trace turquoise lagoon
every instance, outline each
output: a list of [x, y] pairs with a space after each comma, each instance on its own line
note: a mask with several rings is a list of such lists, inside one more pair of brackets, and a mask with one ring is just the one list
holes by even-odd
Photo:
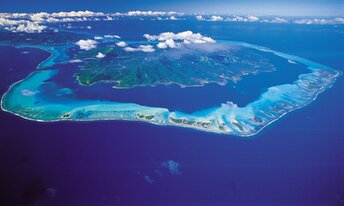
[[[77, 74], [85, 63], [92, 66], [92, 62], [88, 61], [87, 53], [81, 54], [81, 61], [76, 63], [70, 61], [80, 54], [77, 47], [71, 44], [50, 46], [46, 45], [14, 45], [21, 48], [29, 47], [38, 48], [50, 52], [51, 56], [39, 65], [36, 70], [24, 79], [13, 84], [3, 96], [1, 104], [2, 109], [27, 119], [38, 121], [80, 121], [115, 120], [142, 121], [158, 125], [185, 127], [210, 132], [244, 137], [254, 135], [270, 124], [288, 113], [305, 106], [315, 100], [319, 94], [332, 86], [336, 79], [340, 76], [340, 72], [328, 67], [300, 57], [280, 52], [264, 47], [236, 41], [217, 40], [215, 44], [204, 44], [205, 48], [210, 48], [214, 45], [227, 49], [234, 49], [244, 52], [248, 50], [255, 53], [260, 57], [271, 55], [284, 60], [285, 64], [303, 66], [308, 72], [299, 75], [292, 83], [271, 86], [261, 92], [258, 98], [244, 105], [236, 105], [235, 100], [217, 103], [217, 105], [191, 112], [187, 112], [165, 108], [164, 105], [156, 106], [142, 105], [134, 102], [112, 101], [104, 99], [87, 99], [74, 98], [79, 89], [64, 87], [53, 78], [61, 74], [63, 65], [71, 65], [75, 71], [67, 73], [72, 77], [67, 79], [77, 81]], [[224, 73], [219, 80], [209, 62], [203, 66], [201, 61], [195, 63], [194, 72], [198, 67], [202, 67], [202, 72], [198, 74], [194, 73], [189, 74], [190, 79], [197, 77], [199, 84], [184, 85], [179, 82], [168, 82], [168, 84], [178, 84], [181, 88], [193, 86], [200, 87], [212, 83], [224, 86], [234, 81], [234, 84], [251, 75], [262, 75], [266, 72], [275, 72], [281, 65], [272, 65], [268, 62], [258, 65], [246, 64], [246, 70], [239, 68], [233, 73], [225, 73], [232, 68], [218, 60], [214, 67]], [[152, 60], [159, 51], [149, 53], [138, 52], [133, 54], [122, 53], [128, 59], [142, 58]], [[148, 87], [167, 84], [165, 78], [163, 82], [159, 79], [152, 85], [144, 85], [140, 84], [132, 86]], [[86, 88], [91, 88], [103, 84], [115, 84], [105, 80], [91, 85], [79, 86]], [[136, 42], [127, 41], [128, 45], [149, 44], [154, 46], [158, 42], [148, 42], [144, 41]], [[98, 48], [106, 47], [119, 41], [104, 41]], [[190, 64], [184, 60], [176, 63], [182, 68]], [[168, 71], [168, 66], [160, 65], [160, 72]], [[164, 52], [164, 56], [174, 52], [174, 49], [169, 49]], [[114, 88], [112, 89], [129, 90], [133, 88]], [[250, 62], [260, 62], [259, 58]], [[206, 54], [212, 55], [212, 51]], [[247, 65], [253, 66], [247, 69]], [[209, 73], [206, 72], [208, 67]]]

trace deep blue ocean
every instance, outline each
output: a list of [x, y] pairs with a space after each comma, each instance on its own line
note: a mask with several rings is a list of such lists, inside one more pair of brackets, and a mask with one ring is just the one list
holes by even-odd
[[[225, 135], [220, 135], [181, 128], [157, 126], [145, 123], [118, 121], [40, 123], [26, 120], [8, 113], [0, 111], [0, 205], [100, 205], [196, 205], [344, 205], [344, 79], [342, 75], [332, 88], [319, 95], [318, 99], [302, 109], [289, 113], [252, 138], [241, 138]], [[127, 40], [139, 40], [144, 33], [155, 34], [168, 31], [178, 32], [188, 30], [201, 33], [216, 39], [240, 41], [263, 46], [279, 51], [306, 58], [344, 72], [344, 26], [324, 25], [308, 25], [187, 21], [159, 21], [120, 20], [101, 24], [89, 22], [78, 23], [78, 27], [90, 25], [97, 34], [116, 34]], [[234, 87], [232, 83], [224, 87], [213, 84], [200, 88], [181, 89], [177, 86], [161, 86], [154, 88], [137, 88], [130, 91], [123, 90], [115, 92], [105, 84], [101, 88], [110, 92], [108, 98], [132, 101], [151, 106], [163, 105], [170, 109], [176, 109], [187, 112], [208, 107], [232, 99], [241, 106], [257, 98], [266, 86], [292, 82], [302, 70], [294, 71], [283, 68], [277, 72], [248, 77], [237, 84], [238, 89], [228, 94], [226, 87]], [[48, 53], [35, 49], [17, 49], [9, 47], [0, 47], [0, 91], [2, 95], [13, 82], [23, 79], [34, 70], [40, 62], [48, 57]], [[170, 160], [179, 163], [180, 174], [173, 174], [161, 166], [161, 163]]]

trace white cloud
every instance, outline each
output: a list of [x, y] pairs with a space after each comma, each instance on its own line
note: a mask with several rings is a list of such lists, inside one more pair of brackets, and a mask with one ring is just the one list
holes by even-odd
[[[92, 21], [101, 20], [98, 18], [94, 18], [100, 16], [105, 16], [105, 14], [101, 12], [83, 11], [72, 11], [70, 12], [65, 12], [51, 13], [43, 12], [30, 14], [22, 15], [23, 16], [27, 16], [29, 17], [31, 21], [39, 23], [47, 22], [51, 23], [64, 22], [88, 21]], [[17, 13], [15, 16], [19, 16]], [[12, 16], [8, 17], [11, 18], [11, 17]]]
[[269, 22], [271, 23], [287, 23], [288, 21], [286, 19], [277, 17], [277, 18], [274, 19]]
[[177, 15], [178, 13], [173, 11], [169, 12], [153, 11], [130, 11], [121, 15], [134, 16], [168, 16]]
[[89, 39], [85, 40], [79, 40], [78, 42], [74, 43], [80, 47], [80, 49], [85, 50], [87, 51], [92, 49], [95, 48], [96, 48], [96, 45], [98, 43], [94, 40]]
[[165, 42], [166, 45], [171, 48], [175, 48], [177, 46], [173, 39], [167, 39]]
[[184, 40], [183, 43], [186, 44], [191, 44], [191, 42], [187, 40]]
[[30, 18], [32, 21], [41, 22], [45, 20], [45, 18], [48, 18], [49, 16], [49, 14], [45, 12], [39, 12], [41, 13], [36, 13], [31, 15]]
[[203, 16], [199, 15], [195, 17], [197, 18], [195, 19], [200, 20], [205, 20]]
[[[47, 23], [71, 22], [88, 21], [98, 21], [103, 20], [105, 21], [114, 20], [113, 16], [172, 16], [168, 19], [173, 20], [177, 20], [176, 15], [181, 15], [180, 13], [174, 12], [148, 11], [133, 11], [125, 13], [108, 13], [88, 11], [84, 11], [57, 12], [51, 13], [44, 12], [34, 13], [0, 13], [0, 27], [6, 27], [5, 29], [15, 32], [31, 32], [29, 33], [37, 32], [41, 32], [48, 27], [41, 25]], [[85, 27], [89, 29], [92, 27]], [[99, 18], [103, 16], [105, 18]]]
[[103, 20], [108, 21], [110, 21], [115, 20], [111, 17], [109, 16], [105, 16], [107, 17]]
[[210, 22], [211, 21], [223, 21], [224, 20], [223, 17], [219, 16], [211, 16]]
[[240, 16], [235, 16], [232, 18], [227, 19], [230, 21], [245, 22], [248, 20], [244, 17]]
[[[105, 16], [105, 14], [101, 12], [83, 11], [70, 11], [72, 12], [67, 12], [49, 13], [45, 12], [35, 13], [0, 13], [0, 27], [6, 27], [5, 29], [15, 32], [26, 32], [28, 33], [41, 32], [48, 27], [41, 24], [48, 23], [68, 22], [85, 21], [95, 21], [100, 19], [94, 17], [101, 16]], [[91, 27], [86, 27], [89, 28]]]
[[104, 35], [105, 38], [114, 38], [119, 39], [122, 38], [118, 35]]
[[124, 50], [128, 52], [132, 52], [137, 51], [137, 49], [130, 47], [125, 47]]
[[[171, 11], [172, 12], [154, 11], [132, 11], [125, 13], [108, 13], [88, 11], [73, 11], [69, 12], [61, 12], [49, 13], [45, 12], [33, 13], [0, 13], [0, 28], [15, 32], [39, 33], [47, 30], [49, 25], [44, 25], [47, 23], [71, 22], [92, 21], [108, 21], [117, 19], [117, 17], [125, 17], [127, 16], [140, 18], [141, 17], [147, 17], [151, 16], [150, 20], [183, 20], [178, 17], [185, 15], [184, 14]], [[219, 21], [242, 22], [254, 22], [277, 23], [309, 24], [326, 25], [344, 24], [344, 17], [332, 18], [297, 18], [291, 19], [278, 17], [274, 18], [267, 17], [247, 16], [238, 16], [196, 15], [195, 18], [202, 21]], [[193, 43], [188, 40], [185, 40], [184, 43]], [[119, 38], [112, 35], [114, 37], [105, 37], [108, 38]], [[51, 28], [52, 31], [55, 28]]]
[[80, 17], [67, 17], [61, 18], [49, 17], [44, 21], [51, 23], [68, 22], [73, 22], [90, 21], [95, 21], [99, 20], [98, 18], [94, 18]]
[[25, 24], [20, 24], [17, 26], [11, 27], [7, 29], [14, 32], [18, 32], [35, 33], [39, 33], [43, 31], [43, 30], [47, 28], [46, 26], [40, 25], [36, 23], [32, 22], [28, 22]]
[[[0, 27], [4, 27], [4, 29], [14, 32], [20, 32], [35, 33], [39, 33], [46, 29], [47, 27], [36, 22], [32, 22], [28, 20], [16, 20], [0, 17]], [[4, 16], [6, 15], [1, 15]]]
[[142, 36], [144, 37], [149, 41], [153, 41], [157, 40], [158, 36], [155, 35], [145, 34]]
[[240, 22], [256, 22], [260, 20], [258, 17], [254, 16], [239, 16], [235, 15], [231, 17], [213, 16], [209, 16], [206, 18], [202, 16], [198, 15], [197, 17], [196, 15], [196, 19], [200, 21], [223, 21]]
[[52, 13], [51, 16], [56, 17], [82, 17], [99, 16], [104, 16], [105, 14], [101, 12], [94, 12], [86, 10], [87, 11], [78, 11], [64, 12]]
[[117, 46], [121, 47], [125, 47], [128, 45], [123, 41], [116, 43]]
[[139, 48], [140, 51], [147, 52], [154, 52], [155, 50], [152, 45], [140, 45]]
[[99, 53], [95, 56], [98, 58], [102, 58], [106, 57], [106, 55], [100, 52], [97, 52]]
[[339, 24], [344, 24], [344, 18], [340, 17], [339, 18], [335, 18], [334, 21], [335, 22]]
[[31, 16], [27, 13], [0, 13], [0, 17], [5, 18], [15, 18], [15, 19], [19, 18], [23, 19], [24, 18], [28, 18]]
[[259, 21], [259, 18], [255, 16], [248, 16], [247, 19], [248, 21], [253, 22]]
[[206, 18], [203, 16], [197, 15], [199, 16], [195, 16], [197, 20], [204, 21], [218, 21], [239, 22], [254, 22], [275, 23], [284, 23], [305, 24], [314, 24], [323, 25], [334, 24], [332, 25], [339, 24], [344, 24], [344, 19], [343, 17], [331, 18], [320, 18], [322, 19], [316, 18], [312, 18], [294, 19], [294, 20], [277, 17], [273, 19], [266, 17], [268, 18], [260, 18], [256, 16], [238, 16], [236, 15], [227, 17], [217, 16], [206, 16]]
[[165, 32], [158, 35], [154, 35], [146, 34], [142, 35], [149, 41], [160, 41], [157, 45], [158, 48], [163, 49], [170, 47], [168, 48], [173, 48], [177, 47], [182, 44], [187, 44], [194, 43], [192, 44], [207, 43], [214, 43], [216, 42], [212, 38], [203, 36], [199, 33], [194, 33], [191, 31], [185, 31], [183, 32], [177, 33], [169, 32]]
[[316, 19], [318, 18], [310, 19], [298, 19], [293, 21], [293, 23], [298, 24], [316, 24], [320, 25], [335, 24], [344, 24], [344, 18], [338, 17], [340, 18], [328, 19]]
[[196, 19], [200, 21], [219, 21], [238, 22], [255, 22], [274, 23], [288, 23], [288, 20], [287, 20], [283, 18], [276, 17], [275, 19], [271, 19], [267, 18], [266, 19], [262, 19], [256, 16], [240, 16], [236, 15], [227, 17], [217, 16], [210, 16], [206, 17], [198, 15], [199, 16], [195, 16]]
[[180, 20], [174, 16], [170, 16], [172, 17], [169, 17], [169, 20]]
[[236, 15], [231, 18], [227, 18], [226, 21], [237, 22], [257, 22], [261, 20], [258, 17], [254, 16], [238, 16]]
[[0, 26], [8, 26], [17, 25], [21, 23], [27, 23], [27, 21], [23, 20], [13, 20], [5, 18], [2, 18], [1, 16], [0, 21]]
[[154, 52], [155, 50], [152, 45], [141, 45], [137, 48], [129, 47], [125, 47], [124, 50], [128, 52], [142, 51], [143, 52]]
[[157, 45], [158, 48], [163, 49], [165, 49], [169, 46], [164, 42], [159, 42]]

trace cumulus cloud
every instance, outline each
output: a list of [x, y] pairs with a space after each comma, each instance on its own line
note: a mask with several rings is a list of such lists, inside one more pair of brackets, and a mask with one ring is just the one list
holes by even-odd
[[253, 22], [259, 21], [259, 18], [255, 16], [248, 16], [247, 19], [248, 21]]
[[101, 12], [83, 11], [70, 11], [72, 12], [67, 12], [49, 13], [43, 12], [32, 14], [30, 15], [30, 19], [35, 22], [47, 22], [51, 23], [62, 22], [72, 22], [81, 21], [100, 20], [97, 18], [92, 18], [90, 17], [105, 16], [105, 14]]
[[85, 40], [79, 40], [78, 42], [74, 43], [80, 47], [80, 49], [88, 51], [89, 50], [96, 48], [96, 46], [97, 42], [94, 40], [89, 39]]
[[[48, 27], [41, 24], [50, 23], [66, 22], [85, 21], [95, 21], [100, 19], [93, 17], [100, 16], [104, 16], [105, 14], [101, 12], [83, 11], [70, 11], [72, 12], [67, 12], [49, 13], [45, 12], [33, 13], [0, 13], [0, 27], [4, 27], [6, 29], [15, 32], [40, 33]], [[86, 27], [89, 28], [91, 27]]]
[[96, 16], [104, 16], [105, 14], [101, 12], [94, 12], [86, 10], [87, 11], [76, 11], [64, 12], [52, 13], [51, 16], [56, 17], [79, 17]]
[[174, 16], [170, 16], [172, 17], [169, 17], [169, 20], [180, 20]]
[[341, 18], [335, 18], [334, 21], [335, 23], [340, 24], [344, 24], [344, 18], [340, 17]]
[[129, 47], [125, 47], [124, 50], [128, 52], [130, 52], [139, 51], [135, 48]]
[[0, 26], [8, 26], [17, 25], [21, 23], [25, 23], [28, 21], [20, 20], [14, 20], [1, 17], [0, 18]]
[[230, 16], [206, 16], [206, 17], [198, 15], [199, 16], [195, 16], [196, 19], [200, 21], [218, 21], [237, 22], [255, 22], [274, 23], [286, 23], [290, 22], [288, 20], [283, 18], [277, 17], [273, 19], [269, 18], [270, 17], [264, 18], [262, 19], [256, 16], [240, 16], [236, 15]]
[[212, 38], [203, 36], [199, 33], [194, 33], [191, 31], [186, 31], [177, 33], [169, 32], [165, 32], [158, 35], [154, 35], [146, 34], [142, 35], [149, 41], [160, 41], [157, 45], [158, 48], [163, 49], [170, 48], [174, 48], [179, 46], [183, 44], [189, 44], [194, 43], [192, 44], [209, 43], [214, 43], [216, 42]]
[[[2, 28], [14, 32], [18, 32], [39, 33], [49, 29], [45, 24], [50, 23], [70, 22], [91, 21], [108, 21], [118, 19], [118, 17], [127, 17], [127, 16], [140, 18], [143, 17], [155, 17], [150, 19], [165, 20], [182, 20], [178, 17], [185, 15], [184, 14], [171, 11], [172, 12], [156, 11], [131, 11], [123, 13], [115, 12], [117, 13], [108, 13], [88, 11], [84, 11], [57, 12], [51, 13], [44, 12], [34, 13], [0, 13], [0, 28]], [[279, 17], [274, 18], [268, 17], [246, 16], [240, 16], [236, 15], [232, 16], [203, 15], [196, 15], [195, 18], [200, 21], [217, 21], [240, 22], [254, 22], [277, 23], [309, 24], [328, 25], [344, 24], [344, 17], [332, 18], [309, 18], [287, 19]], [[104, 37], [107, 38], [118, 38], [112, 35], [114, 37]], [[187, 39], [184, 43], [190, 43]], [[161, 43], [160, 46], [165, 47]], [[71, 29], [71, 26], [66, 27]]]
[[123, 41], [116, 43], [117, 46], [121, 47], [125, 47], [128, 45]]
[[141, 45], [138, 47], [140, 51], [147, 52], [154, 52], [155, 50], [152, 45]]
[[172, 11], [168, 12], [154, 11], [130, 11], [121, 15], [134, 16], [169, 16], [176, 15], [179, 13]]
[[157, 45], [158, 48], [163, 49], [165, 49], [169, 46], [164, 42], [159, 42]]
[[98, 58], [105, 58], [106, 56], [106, 55], [100, 52], [97, 52], [99, 53], [95, 56]]
[[143, 52], [154, 52], [155, 50], [152, 45], [140, 45], [140, 46], [136, 48], [130, 47], [125, 47], [124, 50], [128, 52], [142, 51]]
[[205, 20], [203, 16], [199, 15], [195, 17], [197, 18], [195, 19], [200, 20]]
[[34, 22], [27, 22], [25, 23], [16, 25], [16, 26], [7, 27], [4, 29], [6, 29], [13, 32], [18, 32], [35, 33], [39, 33], [43, 31], [43, 30], [47, 28], [46, 26], [40, 25]]
[[171, 48], [175, 48], [177, 46], [174, 40], [172, 39], [169, 39], [165, 40], [166, 47], [167, 46]]
[[110, 21], [115, 20], [111, 17], [109, 16], [105, 16], [107, 17], [103, 20], [108, 21]]
[[[50, 23], [67, 22], [88, 21], [97, 21], [101, 19], [97, 18], [97, 17], [101, 16], [105, 16], [107, 15], [101, 12], [83, 11], [73, 11], [69, 12], [63, 12], [51, 13], [43, 12], [30, 14], [26, 14], [25, 18], [29, 18], [31, 21], [39, 23], [43, 23], [47, 22]], [[13, 15], [9, 17], [13, 19]], [[14, 15], [17, 16], [19, 15]]]
[[223, 17], [219, 16], [211, 16], [211, 19], [209, 20], [214, 21], [223, 21]]
[[41, 22], [43, 21], [50, 16], [48, 13], [44, 12], [39, 12], [41, 13], [36, 13], [31, 15], [30, 18], [32, 21]]
[[206, 17], [198, 15], [199, 16], [195, 16], [196, 19], [200, 21], [218, 21], [239, 22], [254, 22], [275, 23], [284, 23], [305, 24], [314, 24], [323, 25], [334, 24], [332, 25], [339, 24], [344, 24], [344, 18], [340, 17], [334, 18], [312, 18], [292, 19], [287, 19], [280, 17], [271, 18], [269, 17], [264, 18], [260, 18], [256, 16], [241, 16], [235, 15], [226, 17], [218, 16], [206, 16]]
[[206, 18], [202, 16], [196, 16], [196, 19], [202, 21], [221, 21], [238, 22], [256, 22], [260, 21], [259, 17], [255, 16], [239, 16], [236, 15], [228, 17], [218, 16], [211, 16]]
[[149, 41], [153, 41], [157, 40], [158, 36], [148, 34], [144, 34], [143, 37], [144, 37]]
[[[37, 32], [41, 32], [47, 28], [47, 26], [41, 25], [47, 23], [73, 22], [85, 21], [98, 21], [103, 20], [105, 21], [114, 20], [113, 16], [171, 16], [167, 19], [173, 20], [177, 20], [176, 15], [181, 15], [180, 13], [174, 12], [150, 11], [132, 11], [125, 13], [108, 13], [88, 11], [84, 11], [57, 12], [51, 13], [44, 12], [34, 13], [0, 13], [0, 26], [8, 30], [15, 32], [26, 32], [30, 33]], [[91, 27], [87, 27], [85, 28], [91, 29]], [[103, 16], [105, 18], [99, 18]], [[112, 38], [118, 38], [117, 36]]]
[[273, 19], [270, 21], [268, 22], [273, 23], [288, 23], [288, 21], [286, 19], [277, 17], [278, 18]]
[[[20, 20], [11, 18], [11, 15], [7, 15], [2, 14], [1, 16], [0, 14], [0, 27], [2, 27], [7, 30], [14, 32], [20, 32], [35, 33], [39, 33], [46, 29], [47, 27], [38, 23], [39, 22], [33, 22], [28, 20], [18, 19]], [[17, 16], [17, 15], [18, 14], [14, 15]]]
[[254, 16], [238, 16], [236, 15], [230, 18], [227, 18], [226, 21], [237, 22], [258, 22], [260, 19], [258, 17]]
[[292, 21], [296, 24], [315, 24], [319, 25], [336, 24], [344, 24], [344, 18], [338, 17], [340, 18], [328, 19], [316, 19], [318, 18], [310, 19], [299, 19]]

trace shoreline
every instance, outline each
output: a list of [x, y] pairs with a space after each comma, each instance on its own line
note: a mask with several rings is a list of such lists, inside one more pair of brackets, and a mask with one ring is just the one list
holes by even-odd
[[[228, 132], [222, 131], [212, 127], [210, 128], [202, 128], [198, 126], [171, 122], [170, 118], [172, 114], [180, 113], [178, 111], [172, 111], [172, 112], [165, 108], [159, 108], [167, 111], [155, 114], [167, 114], [166, 118], [160, 120], [160, 122], [155, 120], [153, 121], [142, 119], [135, 117], [138, 112], [134, 112], [133, 116], [120, 118], [115, 116], [111, 117], [99, 117], [97, 118], [93, 117], [86, 119], [77, 118], [75, 119], [71, 118], [69, 119], [60, 117], [54, 120], [34, 119], [9, 110], [4, 107], [4, 100], [11, 90], [12, 91], [14, 86], [18, 85], [37, 73], [41, 65], [48, 61], [56, 56], [53, 51], [35, 46], [27, 46], [27, 47], [40, 49], [51, 53], [51, 55], [37, 66], [35, 71], [31, 72], [27, 77], [10, 85], [9, 89], [1, 96], [1, 109], [5, 111], [30, 121], [45, 122], [72, 121], [78, 122], [79, 121], [107, 121], [111, 120], [116, 121], [131, 121], [144, 122], [156, 125], [165, 126], [171, 126], [194, 129], [201, 131], [240, 137], [251, 137], [259, 133], [265, 128], [287, 114], [291, 112], [304, 107], [316, 100], [319, 94], [332, 87], [336, 81], [343, 73], [326, 66], [295, 56], [272, 50], [268, 48], [263, 47], [242, 42], [236, 42], [226, 41], [232, 44], [251, 48], [265, 52], [272, 53], [285, 59], [295, 61], [304, 65], [312, 72], [309, 74], [319, 71], [326, 71], [326, 70], [337, 73], [332, 78], [332, 83], [329, 85], [324, 85], [324, 88], [316, 92], [312, 99], [303, 104], [289, 110], [264, 123], [261, 127], [256, 126], [258, 130], [246, 131], [239, 132], [235, 130], [231, 130]], [[221, 110], [221, 107], [215, 107], [208, 115], [204, 115], [202, 118], [195, 116], [191, 119], [199, 119], [200, 121], [207, 120], [213, 120], [220, 117], [216, 114], [211, 112]], [[99, 107], [110, 105], [115, 102], [105, 102], [105, 104], [96, 104], [94, 103], [89, 105], [76, 107], [72, 110], [78, 111], [78, 108], [87, 108], [88, 106]], [[143, 110], [160, 109], [156, 107], [149, 107], [136, 104], [139, 110], [141, 107]], [[248, 104], [249, 105], [260, 100], [265, 92], [256, 100]], [[195, 113], [187, 114], [181, 113], [178, 115], [185, 116], [191, 116]], [[118, 103], [123, 105], [134, 104], [136, 103]], [[291, 85], [295, 85], [295, 82], [301, 79], [300, 78], [301, 74], [297, 80]], [[23, 48], [26, 46], [20, 46], [17, 48]], [[120, 89], [131, 89], [129, 88], [117, 88]], [[317, 66], [322, 68], [313, 68]], [[239, 108], [245, 108], [246, 106]], [[106, 113], [106, 110], [102, 111]], [[182, 88], [184, 87], [178, 85]]]

